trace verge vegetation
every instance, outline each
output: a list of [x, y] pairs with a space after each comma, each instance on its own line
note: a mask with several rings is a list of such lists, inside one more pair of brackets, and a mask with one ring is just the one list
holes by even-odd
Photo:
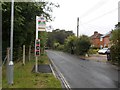
[[[24, 66], [23, 67], [22, 62], [19, 62], [15, 63], [14, 68], [14, 84], [12, 85], [8, 85], [6, 77], [6, 68], [4, 65], [3, 67], [2, 77], [3, 75], [2, 80], [2, 87], [5, 88], [62, 88], [61, 85], [60, 81], [56, 78], [54, 76], [52, 73], [33, 73], [32, 71], [33, 67], [35, 64], [35, 60], [33, 56], [32, 57], [32, 58], [29, 62], [28, 60]], [[39, 59], [39, 64], [48, 64], [50, 63], [48, 58], [46, 54], [43, 54]]]

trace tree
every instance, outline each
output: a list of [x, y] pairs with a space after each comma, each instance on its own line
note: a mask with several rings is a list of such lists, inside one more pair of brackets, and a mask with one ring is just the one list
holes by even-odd
[[74, 54], [76, 47], [76, 43], [77, 37], [73, 35], [71, 36], [70, 36], [66, 39], [64, 45], [65, 43], [65, 49], [64, 47], [65, 51], [66, 51], [72, 54]]
[[[13, 41], [14, 39], [13, 44], [14, 42], [13, 48], [14, 58], [15, 60], [19, 58], [21, 53], [22, 53], [22, 49], [21, 49], [23, 44], [27, 45], [26, 46], [26, 55], [28, 50], [29, 45], [32, 45], [34, 47], [35, 34], [36, 24], [35, 26], [36, 17], [37, 15], [41, 15], [42, 14], [45, 18], [46, 16], [47, 21], [48, 21], [52, 20], [52, 16], [50, 14], [52, 11], [52, 6], [57, 7], [60, 5], [55, 5], [54, 3], [50, 2], [37, 2], [39, 3], [33, 2], [15, 2], [14, 7], [14, 36]], [[2, 27], [3, 25], [2, 30], [3, 35], [2, 33], [3, 44], [2, 42], [3, 50], [3, 54], [4, 56], [6, 52], [6, 48], [10, 46], [10, 29], [11, 11], [10, 13], [11, 9], [11, 3], [9, 2], [4, 2], [2, 5]]]
[[53, 49], [54, 42], [57, 42], [62, 45], [64, 44], [65, 40], [68, 36], [74, 35], [75, 34], [71, 31], [67, 31], [58, 29], [54, 30], [52, 32], [48, 32], [48, 36], [47, 45], [48, 47], [52, 47]]
[[40, 44], [41, 54], [45, 53], [44, 52], [45, 46], [46, 46], [47, 38], [47, 32], [45, 31], [40, 31], [42, 32], [38, 32], [38, 37], [40, 40]]
[[85, 35], [80, 36], [77, 40], [76, 45], [76, 54], [81, 55], [85, 55], [88, 51], [91, 45], [89, 37]]
[[120, 29], [116, 29], [112, 31], [111, 41], [113, 45], [112, 45], [110, 49], [111, 51], [111, 56], [112, 62], [117, 63], [120, 65]]

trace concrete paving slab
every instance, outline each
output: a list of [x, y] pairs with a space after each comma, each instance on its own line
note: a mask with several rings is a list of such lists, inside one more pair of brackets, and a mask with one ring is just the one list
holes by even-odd
[[[38, 72], [43, 73], [52, 73], [52, 71], [49, 65], [38, 65]], [[35, 64], [32, 70], [32, 72], [35, 72]]]

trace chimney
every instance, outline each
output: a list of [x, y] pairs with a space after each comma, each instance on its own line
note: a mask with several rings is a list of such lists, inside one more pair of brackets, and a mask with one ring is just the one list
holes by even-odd
[[95, 30], [94, 35], [98, 34], [97, 30], [96, 32]]

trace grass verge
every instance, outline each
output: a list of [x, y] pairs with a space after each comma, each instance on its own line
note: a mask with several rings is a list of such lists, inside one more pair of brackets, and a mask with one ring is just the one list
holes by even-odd
[[[22, 61], [18, 62], [14, 64], [14, 84], [12, 85], [8, 85], [6, 77], [6, 68], [7, 67], [3, 66], [2, 75], [2, 88], [62, 88], [61, 85], [60, 81], [57, 78], [56, 79], [52, 73], [35, 73], [31, 72], [33, 68], [33, 67], [35, 64], [35, 60], [33, 56], [32, 54], [32, 58], [29, 62], [28, 60], [24, 66], [22, 65]], [[42, 55], [39, 58], [39, 64], [48, 64], [50, 63], [46, 54]]]

